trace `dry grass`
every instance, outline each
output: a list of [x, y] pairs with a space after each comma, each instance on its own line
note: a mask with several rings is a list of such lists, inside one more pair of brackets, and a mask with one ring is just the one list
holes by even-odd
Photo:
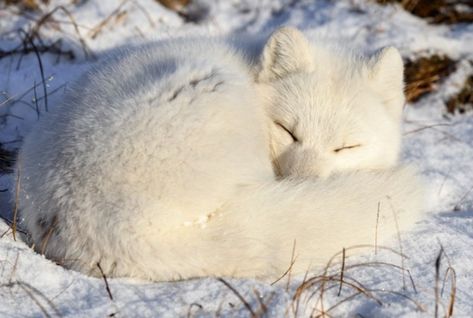
[[384, 4], [398, 3], [407, 11], [417, 16], [427, 20], [429, 23], [438, 24], [473, 23], [473, 1], [469, 0], [375, 0], [377, 3]]
[[466, 79], [463, 87], [459, 93], [453, 96], [447, 101], [446, 105], [448, 113], [454, 113], [458, 112], [458, 113], [462, 114], [469, 110], [473, 110], [473, 74]]
[[[379, 306], [386, 306], [395, 297], [417, 312], [427, 312], [427, 306], [417, 301], [414, 296], [419, 293], [414, 280], [409, 270], [401, 266], [387, 262], [376, 261], [349, 263], [346, 251], [363, 248], [371, 249], [375, 246], [354, 246], [343, 250], [331, 258], [324, 269], [320, 274], [311, 276], [306, 274], [302, 282], [295, 287], [292, 296], [292, 301], [286, 311], [285, 316], [290, 317], [336, 317], [343, 316], [343, 312], [340, 312], [341, 306], [360, 297]], [[453, 316], [456, 297], [456, 273], [442, 248], [432, 267], [435, 273], [435, 279], [433, 288], [435, 295], [435, 301], [430, 307], [435, 316], [449, 318]], [[258, 291], [254, 290], [254, 298], [250, 295], [246, 299], [237, 289], [224, 279], [218, 278], [241, 302], [250, 317], [265, 317], [271, 307], [271, 298], [263, 299]], [[378, 268], [387, 271], [390, 275], [394, 273], [391, 283], [392, 289], [368, 288], [369, 282], [360, 281], [356, 277], [356, 270], [361, 268]], [[410, 287], [408, 291], [397, 277], [408, 275], [410, 282]], [[405, 258], [406, 256], [390, 248], [379, 245], [379, 249]], [[441, 265], [446, 257], [448, 262], [445, 266]], [[421, 288], [425, 292], [432, 288]], [[335, 261], [341, 257], [341, 262]], [[446, 270], [442, 273], [444, 266]], [[444, 292], [449, 289], [449, 293]], [[331, 301], [327, 302], [328, 297]], [[361, 313], [357, 314], [362, 317]]]
[[[292, 301], [284, 314], [289, 317], [309, 316], [314, 317], [335, 317], [340, 316], [341, 312], [337, 311], [341, 305], [361, 297], [380, 306], [387, 305], [386, 296], [393, 296], [405, 300], [414, 310], [424, 312], [426, 307], [411, 297], [409, 293], [417, 293], [417, 289], [409, 270], [397, 265], [385, 262], [369, 262], [349, 263], [346, 251], [361, 249], [371, 249], [375, 246], [367, 245], [347, 248], [336, 254], [330, 259], [322, 273], [312, 276], [306, 275], [301, 283], [295, 286], [292, 296]], [[411, 282], [411, 287], [410, 291], [405, 290], [396, 280], [392, 282], [393, 289], [379, 289], [366, 287], [369, 284], [356, 279], [356, 270], [360, 268], [372, 268], [374, 267], [396, 272], [400, 275], [408, 275]], [[264, 317], [271, 305], [272, 295], [266, 299], [262, 298], [258, 291], [254, 290], [255, 297], [246, 297], [227, 281], [221, 278], [216, 278], [222, 283], [238, 298], [250, 317]], [[453, 269], [448, 269], [443, 280], [451, 279], [453, 286], [451, 290], [455, 291], [454, 287], [455, 278]], [[379, 249], [405, 258], [406, 256], [392, 249], [379, 245]], [[451, 292], [447, 312], [453, 312], [455, 293]], [[330, 292], [330, 299], [335, 301], [327, 304], [326, 298]], [[441, 293], [439, 293], [437, 305], [441, 304]], [[440, 281], [440, 277], [436, 284], [437, 288]], [[341, 262], [335, 261], [341, 257]], [[404, 290], [402, 292], [395, 290], [396, 289]], [[450, 317], [447, 313], [444, 317]]]
[[438, 86], [442, 81], [456, 70], [456, 62], [445, 55], [439, 55], [435, 54], [427, 57], [421, 57], [415, 60], [411, 59], [408, 59], [405, 64], [406, 97], [408, 102], [415, 102], [427, 94], [437, 90]]
[[[440, 84], [454, 72], [457, 70], [458, 63], [445, 55], [434, 54], [429, 56], [425, 56], [415, 59], [410, 59], [406, 60], [405, 66], [406, 98], [408, 102], [413, 103], [417, 102], [424, 96], [437, 90]], [[460, 91], [451, 97], [446, 103], [446, 108], [449, 113], [458, 113], [462, 114], [473, 109], [473, 75], [469, 75]]]
[[21, 9], [31, 11], [39, 10], [41, 2], [42, 4], [46, 4], [50, 1], [48, 0], [5, 0], [1, 1], [0, 0], [0, 4], [3, 2], [3, 4], [11, 6], [13, 5], [18, 7]]
[[160, 3], [162, 5], [174, 11], [179, 12], [191, 2], [191, 0], [154, 0]]

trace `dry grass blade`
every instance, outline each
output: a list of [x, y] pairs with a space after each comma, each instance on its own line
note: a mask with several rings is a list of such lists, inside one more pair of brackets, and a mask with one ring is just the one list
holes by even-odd
[[97, 263], [97, 266], [100, 272], [105, 283], [106, 290], [109, 297], [112, 302], [113, 300], [113, 295], [112, 295], [110, 287], [106, 276], [100, 264], [101, 263]]
[[441, 247], [441, 248], [435, 262], [435, 286], [434, 290], [435, 294], [435, 317], [438, 318], [438, 311], [440, 299], [439, 287], [440, 275], [440, 271], [441, 259], [443, 252], [443, 247]]
[[13, 283], [14, 281], [14, 277], [16, 274], [20, 252], [17, 252], [14, 263], [13, 264], [12, 270], [11, 270], [9, 279], [9, 283]]
[[451, 126], [451, 123], [437, 123], [439, 124], [426, 125], [419, 128], [417, 128], [406, 132], [402, 135], [404, 136], [415, 133], [425, 130], [434, 128], [439, 127], [447, 127]]
[[346, 269], [347, 270], [359, 267], [375, 267], [382, 266], [391, 267], [397, 269], [401, 271], [406, 271], [409, 277], [413, 291], [417, 294], [417, 289], [413, 278], [410, 272], [410, 270], [394, 264], [385, 262], [375, 261], [377, 262], [371, 262], [359, 263], [347, 266]]
[[469, 194], [472, 193], [473, 189], [473, 186], [467, 190], [458, 201], [455, 205], [453, 211], [461, 211], [461, 205], [463, 204], [464, 200], [468, 198]]
[[289, 288], [290, 282], [290, 274], [297, 257], [296, 255], [295, 257], [296, 241], [297, 240], [294, 240], [293, 245], [291, 256], [291, 261], [289, 266], [287, 270], [278, 278], [269, 285], [273, 286], [274, 285], [282, 279], [287, 275], [288, 275], [288, 279], [286, 287], [286, 292]]
[[[316, 277], [305, 280], [299, 285], [294, 294], [293, 298], [293, 302], [296, 302], [296, 311], [298, 307], [301, 295], [306, 289], [311, 287], [314, 283], [314, 278], [318, 279], [330, 277], [328, 274], [329, 269], [332, 265], [333, 261], [343, 253], [343, 251], [340, 251], [332, 256], [327, 263], [325, 267], [322, 275], [314, 276]], [[391, 252], [399, 256], [404, 258], [408, 258], [407, 256], [389, 247], [382, 246], [378, 246], [378, 248], [387, 251]], [[348, 251], [358, 249], [362, 249], [373, 248], [373, 245], [365, 244], [367, 245], [357, 245], [346, 248], [345, 247], [345, 251]], [[321, 287], [323, 290], [326, 279], [322, 279], [322, 285]]]
[[[300, 286], [304, 286], [308, 280], [309, 270], [312, 267], [310, 266], [309, 266], [304, 275], [302, 283], [299, 285], [297, 289], [295, 294], [294, 294], [292, 303], [291, 304], [291, 305], [286, 312], [287, 313], [288, 313], [290, 308], [291, 310], [292, 308], [293, 316], [296, 317], [298, 316], [299, 304], [300, 295], [297, 295], [298, 291], [301, 295], [302, 291], [298, 288], [300, 288]], [[295, 299], [297, 299], [297, 303], [296, 301], [293, 300]]]
[[94, 27], [90, 31], [88, 35], [93, 39], [95, 39], [102, 30], [111, 20], [114, 16], [119, 16], [123, 7], [129, 0], [123, 0], [115, 10], [98, 24]]
[[[399, 248], [402, 255], [403, 252], [402, 241], [400, 232], [399, 223], [396, 211], [389, 196], [387, 196], [391, 208], [392, 216], [393, 214], [394, 223], [396, 228], [396, 232], [398, 240]], [[405, 268], [405, 262], [404, 257], [401, 257], [401, 266], [403, 270], [402, 273], [403, 289], [406, 290]]]
[[[447, 314], [447, 318], [452, 317], [453, 315], [454, 306], [456, 297], [456, 273], [455, 271], [452, 267], [448, 266], [445, 276], [446, 278], [450, 272], [452, 277], [451, 282], [451, 287], [450, 296]], [[445, 284], [445, 279], [444, 282]]]
[[197, 310], [199, 310], [203, 309], [203, 306], [201, 304], [195, 303], [191, 303], [189, 306], [187, 316], [187, 318], [190, 318], [192, 315], [192, 310], [193, 308], [197, 308]]
[[48, 112], [48, 101], [47, 96], [48, 98], [47, 87], [44, 73], [44, 69], [42, 61], [41, 56], [37, 48], [29, 34], [28, 34], [22, 30], [20, 30], [20, 33], [22, 33], [26, 36], [24, 38], [25, 42], [29, 42], [31, 46], [32, 47], [36, 57], [37, 58], [40, 71], [41, 79], [42, 79], [44, 96], [45, 111]]
[[[371, 290], [367, 288], [362, 284], [358, 281], [352, 278], [347, 278], [342, 282], [349, 287], [350, 287], [356, 291], [356, 293], [364, 295], [365, 297], [374, 301], [380, 306], [384, 305], [381, 300], [373, 294]], [[313, 318], [315, 311], [319, 311], [320, 313], [319, 317], [325, 317], [332, 309], [337, 307], [332, 306], [326, 310], [321, 305], [321, 309], [318, 309], [316, 304], [313, 309], [311, 316]], [[341, 283], [340, 278], [333, 276], [325, 278], [327, 282]], [[312, 295], [316, 294], [318, 292], [322, 293], [324, 290], [328, 290], [329, 288], [323, 290], [321, 289], [314, 291]], [[335, 288], [335, 285], [330, 287]], [[314, 296], [310, 296], [310, 298]]]
[[416, 301], [410, 297], [402, 293], [396, 291], [380, 289], [370, 289], [370, 292], [383, 293], [395, 295], [403, 298], [411, 302], [416, 308], [416, 310], [418, 310], [422, 312], [425, 312], [426, 310], [422, 304]]
[[10, 288], [14, 286], [19, 286], [30, 298], [40, 309], [42, 313], [45, 317], [52, 317], [52, 316], [41, 302], [36, 296], [38, 296], [45, 301], [52, 310], [57, 317], [62, 317], [58, 309], [50, 299], [39, 290], [33, 286], [25, 282], [20, 281], [10, 282], [12, 283], [4, 284], [0, 285], [0, 287], [5, 287]]
[[56, 12], [61, 11], [67, 16], [74, 28], [74, 30], [78, 38], [84, 53], [85, 57], [93, 56], [90, 51], [85, 41], [80, 32], [79, 27], [75, 20], [75, 19], [68, 9], [61, 5], [56, 7], [44, 15], [37, 21], [35, 26], [32, 29], [30, 33], [30, 38], [32, 39], [36, 38], [40, 40], [39, 33], [40, 28], [48, 21], [51, 20], [53, 16]]
[[154, 28], [156, 26], [151, 16], [147, 10], [141, 4], [135, 0], [131, 0], [134, 5], [145, 15], [150, 25], [150, 26]]
[[[388, 263], [379, 262], [363, 263], [351, 265], [346, 265], [347, 251], [358, 249], [373, 248], [373, 245], [356, 245], [345, 249], [335, 254], [327, 263], [322, 274], [310, 278], [304, 277], [303, 281], [297, 288], [292, 298], [291, 308], [294, 316], [298, 315], [301, 300], [303, 294], [310, 293], [307, 302], [318, 293], [319, 297], [313, 311], [319, 311], [322, 316], [327, 316], [330, 309], [324, 310], [323, 297], [323, 293], [328, 290], [332, 289], [336, 287], [340, 290], [340, 284], [344, 284], [349, 287], [355, 290], [356, 294], [361, 294], [370, 299], [375, 300], [378, 304], [382, 304], [381, 300], [371, 293], [373, 290], [368, 289], [355, 279], [346, 276], [347, 270], [357, 267], [366, 266], [382, 266], [384, 265], [396, 268], [403, 272], [407, 271], [412, 283], [413, 289], [416, 293], [416, 288], [412, 277], [409, 271], [401, 266]], [[329, 275], [329, 271], [335, 261], [341, 254], [342, 256], [341, 272], [344, 273], [342, 278], [340, 273], [336, 273]], [[383, 246], [377, 246], [378, 249], [388, 251], [403, 258], [407, 258], [407, 256], [391, 248]], [[337, 284], [326, 287], [327, 283], [334, 283]], [[422, 307], [413, 301], [419, 309]], [[409, 297], [402, 295], [402, 297], [412, 300]], [[392, 290], [392, 294], [399, 294]], [[344, 299], [343, 302], [348, 301], [348, 299]], [[388, 293], [391, 291], [383, 291]]]
[[446, 318], [451, 317], [453, 314], [454, 307], [456, 296], [456, 272], [452, 266], [450, 259], [443, 246], [439, 239], [438, 242], [441, 247], [441, 251], [442, 255], [444, 255], [446, 259], [448, 264], [443, 281], [442, 286], [442, 288], [440, 293], [443, 297], [444, 288], [445, 288], [446, 281], [450, 273], [451, 281], [451, 287], [450, 292], [449, 303], [447, 309]]
[[346, 256], [345, 252], [345, 248], [343, 248], [342, 259], [342, 265], [340, 273], [340, 283], [338, 292], [337, 296], [340, 296], [342, 288], [343, 281], [344, 277], [345, 267], [345, 256]]
[[[268, 310], [268, 307], [264, 301], [264, 297], [260, 294], [258, 290], [254, 289], [253, 290], [253, 291], [260, 305], [259, 309], [258, 309], [257, 313], [254, 313], [259, 317], [264, 317]], [[273, 292], [267, 301], [270, 303], [275, 294], [275, 292]]]
[[249, 312], [252, 318], [256, 318], [258, 317], [250, 305], [245, 299], [232, 285], [222, 278], [217, 278], [217, 280], [224, 284], [227, 288], [231, 290], [235, 295], [243, 304], [245, 307]]
[[41, 303], [35, 296], [31, 291], [26, 288], [21, 284], [19, 284], [20, 288], [22, 288], [27, 294], [34, 302], [40, 309], [45, 316], [46, 318], [52, 317]]
[[[4, 220], [5, 222], [5, 223], [9, 225], [9, 227], [0, 237], [1, 238], [5, 235], [10, 231], [12, 230], [13, 222], [13, 221], [9, 219], [4, 216], [0, 215], [0, 219]], [[24, 230], [19, 227], [18, 228], [18, 223], [17, 226], [16, 231], [26, 236], [27, 237], [29, 237], [29, 233], [28, 233]]]
[[[60, 39], [48, 45], [40, 43], [36, 44], [36, 50], [40, 53], [50, 53], [55, 55], [59, 58], [60, 56], [64, 56], [72, 61], [75, 57], [75, 53], [71, 50], [64, 50], [60, 47], [61, 39]], [[19, 61], [17, 67], [18, 68], [21, 61], [21, 57], [26, 54], [34, 52], [34, 49], [26, 43], [22, 43], [22, 44], [12, 49], [4, 50], [0, 49], [0, 59], [17, 54], [22, 54]], [[16, 30], [20, 32], [22, 31]]]
[[353, 299], [362, 293], [358, 291], [353, 294], [343, 299], [327, 309], [327, 312], [331, 312], [332, 311], [344, 303]]
[[[324, 272], [322, 276], [327, 276], [330, 267], [333, 263], [333, 261], [343, 253], [343, 249], [342, 251], [337, 253], [330, 258], [325, 267]], [[378, 246], [377, 248], [385, 250], [393, 253], [400, 256], [403, 259], [408, 257], [401, 252], [399, 252], [391, 248], [383, 246]], [[356, 245], [348, 248], [344, 248], [345, 252], [350, 250], [366, 248], [373, 248], [373, 245]]]
[[[325, 310], [322, 301], [323, 293], [336, 287], [340, 284], [341, 280], [338, 276], [334, 275], [328, 276], [319, 275], [309, 279], [300, 286], [296, 292], [293, 298], [293, 302], [296, 302], [296, 306], [299, 306], [299, 302], [301, 297], [304, 292], [311, 292], [307, 298], [307, 304], [317, 293], [319, 296], [311, 314], [314, 314], [316, 310], [321, 313], [324, 317], [330, 310]], [[370, 290], [365, 287], [362, 283], [352, 278], [344, 277], [343, 283], [347, 286], [362, 294], [366, 297], [375, 301], [378, 305], [382, 305], [381, 300], [376, 297], [372, 294]], [[326, 283], [332, 283], [337, 284], [326, 287]], [[311, 291], [311, 288], [317, 286], [314, 290]]]

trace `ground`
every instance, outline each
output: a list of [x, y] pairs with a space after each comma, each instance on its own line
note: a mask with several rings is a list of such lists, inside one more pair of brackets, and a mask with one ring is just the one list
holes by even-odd
[[[197, 1], [177, 11], [171, 10], [152, 0], [30, 1], [0, 1], [0, 158], [3, 175], [0, 179], [1, 216], [0, 227], [0, 316], [5, 317], [174, 317], [178, 316], [209, 317], [219, 316], [254, 317], [317, 316], [323, 313], [332, 317], [404, 317], [443, 316], [470, 317], [473, 312], [473, 126], [471, 87], [468, 94], [467, 79], [473, 75], [473, 23], [433, 22], [407, 12], [398, 4], [382, 5], [373, 0], [311, 1], [270, 0], [254, 1]], [[411, 230], [386, 243], [395, 250], [368, 247], [360, 257], [337, 257], [326, 272], [308, 273], [307, 277], [286, 276], [274, 284], [252, 280], [206, 278], [172, 283], [150, 283], [128, 279], [98, 279], [65, 269], [36, 253], [21, 240], [19, 231], [15, 237], [9, 225], [15, 214], [16, 175], [8, 165], [10, 154], [20, 147], [22, 139], [41, 115], [60, 101], [66, 85], [92, 64], [103, 58], [107, 51], [120, 46], [191, 34], [261, 33], [270, 31], [280, 25], [296, 26], [308, 33], [321, 31], [345, 39], [345, 43], [371, 51], [390, 44], [398, 47], [409, 66], [423, 57], [448, 57], [451, 61], [443, 70], [420, 79], [415, 76], [429, 65], [414, 70], [406, 78], [415, 78], [407, 86], [410, 103], [405, 108], [403, 160], [419, 167], [429, 189], [428, 201], [429, 215]], [[472, 12], [468, 1], [459, 1], [455, 8]]]

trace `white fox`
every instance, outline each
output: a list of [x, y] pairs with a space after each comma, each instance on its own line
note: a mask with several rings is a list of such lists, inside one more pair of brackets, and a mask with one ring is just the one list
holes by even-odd
[[[298, 258], [292, 269], [294, 273], [306, 272], [309, 264], [320, 265], [344, 247], [374, 243], [377, 218], [379, 212], [378, 240], [389, 237], [399, 228], [404, 230], [422, 215], [422, 190], [414, 172], [407, 168], [388, 168], [395, 164], [399, 149], [401, 112], [403, 104], [401, 58], [395, 49], [386, 49], [369, 60], [356, 59], [351, 55], [332, 56], [328, 50], [315, 48], [295, 29], [283, 28], [273, 34], [263, 49], [258, 72], [242, 53], [220, 40], [202, 39], [173, 40], [126, 51], [86, 74], [70, 88], [63, 105], [43, 118], [25, 140], [19, 158], [21, 214], [37, 250], [67, 267], [96, 276], [98, 262], [107, 276], [126, 276], [161, 281], [206, 276], [222, 276], [275, 278], [288, 268], [295, 240]], [[365, 169], [329, 177], [330, 172]]]

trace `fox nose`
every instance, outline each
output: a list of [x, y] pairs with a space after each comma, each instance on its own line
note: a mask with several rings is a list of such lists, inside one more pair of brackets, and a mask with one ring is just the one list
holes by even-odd
[[302, 150], [296, 151], [292, 150], [284, 153], [277, 159], [280, 171], [282, 177], [296, 176], [301, 177], [310, 177], [327, 178], [331, 174], [332, 170], [330, 167], [330, 162], [311, 150]]

